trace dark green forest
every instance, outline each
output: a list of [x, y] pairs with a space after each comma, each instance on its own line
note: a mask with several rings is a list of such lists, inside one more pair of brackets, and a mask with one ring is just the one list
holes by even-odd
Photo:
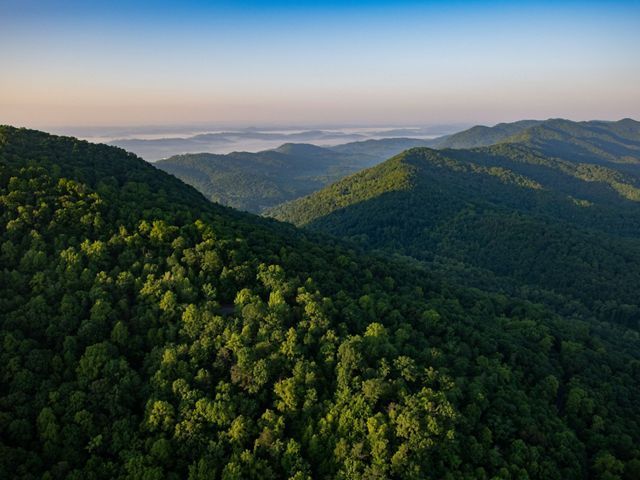
[[[636, 479], [640, 477], [640, 340], [634, 320], [606, 321], [578, 303], [563, 302], [564, 311], [542, 302], [461, 285], [454, 272], [428, 268], [426, 263], [369, 251], [356, 242], [347, 242], [213, 204], [191, 187], [120, 149], [13, 127], [0, 127], [0, 376], [0, 477], [25, 479], [180, 478], [199, 479], [467, 479]], [[536, 196], [542, 179], [507, 171], [502, 167], [456, 160], [439, 153], [438, 173], [453, 170], [487, 179], [476, 187], [483, 192], [498, 183], [508, 189], [495, 192], [500, 199], [517, 190]], [[568, 222], [576, 202], [558, 203], [556, 216], [593, 240], [591, 267], [624, 258], [619, 275], [636, 262], [635, 251], [598, 243], [614, 221], [603, 217], [601, 227], [582, 230], [582, 216]], [[400, 196], [414, 185], [417, 161], [431, 152], [413, 151], [384, 165], [384, 177], [368, 171], [379, 193], [414, 207]], [[495, 225], [483, 220], [487, 232], [522, 224], [522, 236], [530, 235], [531, 215], [505, 215], [495, 206]], [[629, 233], [605, 237], [620, 243], [633, 236], [636, 226], [623, 218]], [[467, 215], [476, 220], [481, 209], [464, 200]], [[636, 185], [622, 176], [617, 180], [632, 197]], [[549, 223], [549, 241], [560, 241], [556, 223]], [[624, 286], [621, 279], [619, 298], [624, 299], [636, 284]], [[399, 231], [412, 217], [398, 215], [395, 233]], [[471, 223], [461, 236], [476, 232]], [[368, 210], [369, 221], [381, 211]], [[356, 200], [367, 193], [352, 191]]]
[[533, 120], [524, 120], [510, 123], [501, 123], [491, 127], [480, 125], [475, 126], [463, 131], [435, 139], [425, 146], [433, 148], [472, 148], [492, 145], [501, 142], [530, 128], [542, 123], [549, 123], [549, 121], [544, 122]]
[[[405, 150], [416, 147], [451, 148], [465, 148], [495, 144], [521, 132], [527, 127], [541, 123], [534, 121], [523, 121], [509, 124], [501, 124], [491, 127], [477, 126], [459, 133], [434, 139], [392, 138], [371, 139], [324, 147], [302, 143], [286, 143], [275, 149], [256, 152], [232, 152], [227, 154], [195, 153], [177, 155], [155, 162], [155, 166], [175, 176], [195, 188], [212, 201], [241, 210], [259, 214], [286, 202], [308, 195], [341, 178], [377, 164]], [[194, 148], [187, 143], [184, 147]], [[123, 142], [125, 148], [130, 144]]]
[[154, 163], [157, 167], [177, 177], [198, 190], [211, 200], [234, 208], [261, 214], [282, 204], [312, 193], [346, 176], [380, 163], [410, 148], [425, 147], [440, 149], [469, 149], [505, 143], [524, 145], [534, 149], [538, 154], [581, 162], [601, 164], [613, 163], [616, 170], [637, 174], [637, 163], [640, 156], [640, 129], [637, 122], [627, 119], [617, 122], [575, 122], [559, 119], [542, 121], [527, 120], [491, 126], [476, 126], [461, 132], [432, 139], [402, 138], [389, 138], [373, 139], [323, 147], [307, 144], [287, 143], [275, 149], [258, 152], [233, 152], [226, 155], [207, 153], [177, 155]]
[[640, 123], [634, 121], [577, 123], [560, 120], [552, 120], [534, 125], [517, 136], [492, 146], [470, 149], [410, 149], [380, 165], [337, 182], [307, 197], [274, 208], [269, 213], [275, 217], [309, 228], [348, 238], [364, 246], [404, 255], [422, 261], [465, 284], [519, 296], [547, 304], [562, 313], [579, 308], [570, 304], [577, 303], [585, 314], [638, 329], [640, 325], [640, 307], [636, 287], [640, 281]]
[[388, 157], [359, 152], [355, 153], [337, 151], [308, 144], [288, 144], [283, 145], [276, 149], [254, 153], [244, 152], [234, 152], [224, 155], [207, 153], [178, 155], [154, 163], [157, 167], [179, 178], [186, 183], [193, 186], [211, 200], [231, 207], [259, 214], [270, 207], [301, 197], [345, 176], [376, 164]]

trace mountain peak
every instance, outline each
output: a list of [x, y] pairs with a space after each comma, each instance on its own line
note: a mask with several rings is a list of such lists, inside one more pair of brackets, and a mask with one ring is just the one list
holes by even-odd
[[297, 143], [289, 142], [283, 144], [276, 148], [271, 151], [273, 151], [289, 155], [325, 155], [331, 151], [325, 148], [315, 145], [307, 143]]

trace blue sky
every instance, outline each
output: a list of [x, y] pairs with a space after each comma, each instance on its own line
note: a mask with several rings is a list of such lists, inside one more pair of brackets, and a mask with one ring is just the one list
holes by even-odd
[[573, 119], [640, 117], [640, 1], [614, 2], [492, 2], [468, 1], [440, 2], [197, 2], [54, 1], [0, 0], [0, 122], [30, 126], [63, 125], [126, 125], [213, 122], [231, 124], [335, 124], [420, 125], [451, 122], [488, 123], [526, 118], [568, 117]]

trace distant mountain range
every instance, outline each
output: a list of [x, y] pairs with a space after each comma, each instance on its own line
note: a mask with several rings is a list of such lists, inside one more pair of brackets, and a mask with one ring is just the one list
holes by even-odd
[[158, 168], [172, 174], [196, 188], [211, 200], [236, 208], [258, 213], [279, 204], [308, 194], [331, 182], [350, 174], [379, 163], [378, 157], [338, 152], [308, 144], [285, 144], [276, 149], [256, 153], [242, 152], [235, 152], [225, 155], [207, 154], [209, 153], [179, 155], [154, 163]]
[[[517, 135], [533, 135], [541, 152], [552, 151], [560, 148], [553, 136], [558, 134], [558, 127], [566, 136], [564, 143], [574, 156], [595, 150], [601, 156], [606, 154], [606, 149], [625, 137], [625, 121], [619, 123], [616, 132], [611, 131], [608, 138], [598, 140], [592, 132], [612, 127], [606, 122], [590, 122], [586, 128], [580, 123], [557, 120], [539, 121], [527, 120], [508, 124], [499, 124], [493, 127], [476, 126], [462, 132], [433, 139], [399, 138], [368, 139], [332, 146], [321, 146], [288, 143], [277, 148], [254, 153], [236, 152], [224, 155], [205, 153], [177, 155], [156, 163], [157, 167], [174, 175], [196, 188], [212, 200], [233, 207], [258, 213], [282, 203], [301, 197], [345, 176], [381, 162], [405, 150], [416, 147], [447, 148], [468, 148], [491, 145], [499, 142], [526, 141]], [[208, 134], [185, 139], [185, 148], [193, 148], [192, 140], [212, 138], [223, 142], [223, 134]], [[623, 159], [634, 153], [634, 145], [627, 145], [621, 150], [611, 150], [610, 155], [618, 155]], [[329, 135], [321, 131], [296, 133], [295, 138], [309, 138], [315, 135]], [[248, 135], [264, 136], [268, 134], [257, 132], [244, 132]], [[164, 140], [154, 140], [152, 145], [161, 145]], [[588, 128], [588, 132], [578, 130]], [[403, 130], [395, 133], [407, 133]]]
[[486, 146], [501, 142], [523, 131], [528, 128], [544, 123], [543, 121], [531, 120], [523, 120], [511, 123], [501, 123], [491, 127], [483, 126], [479, 125], [463, 131], [435, 139], [428, 146], [435, 148], [470, 148]]
[[251, 146], [259, 146], [263, 149], [278, 145], [285, 142], [305, 142], [324, 143], [331, 142], [336, 143], [367, 138], [361, 134], [315, 130], [295, 132], [266, 132], [249, 130], [198, 134], [187, 137], [151, 139], [129, 139], [113, 140], [108, 144], [120, 147], [133, 152], [149, 161], [154, 161], [167, 158], [177, 154], [227, 151], [231, 148], [241, 145], [247, 148]]
[[431, 145], [429, 140], [405, 138], [391, 138], [354, 142], [331, 147], [321, 147], [310, 144], [287, 143], [277, 148], [254, 153], [246, 152], [234, 152], [224, 155], [206, 153], [178, 155], [155, 162], [155, 166], [177, 177], [196, 188], [212, 200], [236, 208], [258, 213], [282, 203], [301, 197], [345, 176], [377, 164], [402, 151], [415, 146]]
[[377, 166], [346, 178], [308, 196], [274, 208], [267, 214], [297, 225], [357, 240], [364, 245], [430, 262], [458, 264], [468, 280], [482, 270], [481, 281], [486, 288], [490, 278], [502, 289], [511, 290], [515, 286], [558, 292], [571, 296], [608, 319], [614, 318], [637, 325], [640, 313], [636, 289], [640, 274], [640, 122], [626, 119], [618, 122], [573, 122], [562, 120], [539, 122], [519, 122], [514, 126], [499, 125], [495, 129], [475, 128], [448, 138], [442, 145], [479, 145], [486, 139], [501, 139], [496, 145], [467, 149], [449, 149], [412, 148]]
[[302, 130], [294, 130], [290, 127], [280, 130], [252, 128], [176, 136], [159, 137], [155, 135], [151, 138], [119, 138], [107, 140], [109, 145], [118, 146], [134, 153], [149, 161], [155, 161], [186, 153], [208, 153], [225, 154], [234, 151], [249, 151], [254, 152], [273, 149], [284, 143], [310, 143], [320, 146], [330, 146], [346, 142], [393, 137], [432, 138], [454, 131], [459, 127], [448, 125], [414, 128], [346, 128]]

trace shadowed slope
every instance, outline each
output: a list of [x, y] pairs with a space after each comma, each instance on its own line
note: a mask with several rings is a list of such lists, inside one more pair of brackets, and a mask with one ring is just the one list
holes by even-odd
[[618, 313], [603, 313], [604, 318], [614, 318], [637, 326], [640, 312], [634, 289], [640, 278], [640, 179], [634, 174], [613, 169], [613, 163], [581, 163], [542, 155], [537, 149], [519, 144], [502, 144], [473, 150], [448, 150], [412, 149], [373, 168], [349, 177], [309, 196], [273, 209], [270, 213], [276, 218], [313, 229], [356, 239], [368, 246], [432, 262], [440, 258], [483, 269], [522, 285], [554, 290], [582, 301], [599, 316], [602, 309], [617, 309]]

